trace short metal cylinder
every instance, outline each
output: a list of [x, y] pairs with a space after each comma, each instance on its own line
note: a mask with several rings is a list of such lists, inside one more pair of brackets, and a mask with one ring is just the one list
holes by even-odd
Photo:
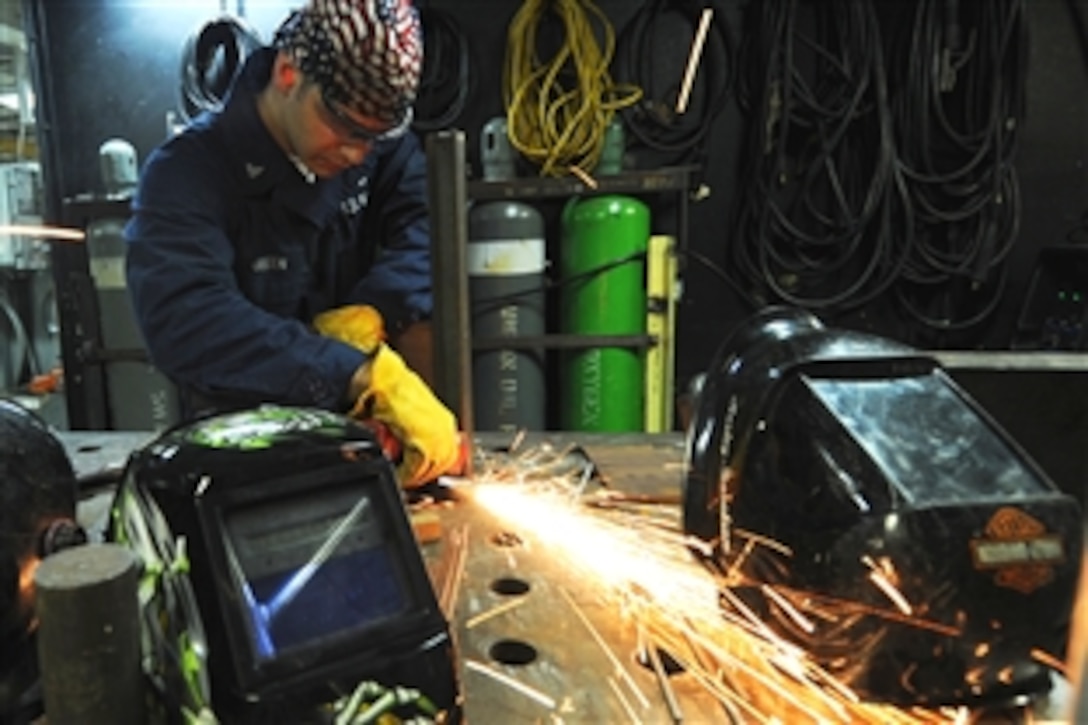
[[64, 550], [43, 560], [35, 574], [38, 620], [38, 650], [45, 712], [50, 725], [84, 725], [88, 723], [144, 723], [144, 698], [140, 643], [140, 620], [137, 596], [139, 565], [131, 550], [115, 544], [92, 544]]

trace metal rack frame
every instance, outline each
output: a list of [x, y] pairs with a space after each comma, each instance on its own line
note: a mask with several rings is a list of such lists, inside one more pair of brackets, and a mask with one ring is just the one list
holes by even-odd
[[683, 166], [624, 172], [588, 180], [571, 177], [528, 177], [499, 181], [467, 180], [465, 172], [465, 133], [456, 129], [436, 132], [425, 139], [428, 162], [428, 184], [431, 215], [436, 375], [435, 388], [437, 395], [457, 413], [464, 429], [473, 432], [471, 351], [504, 348], [541, 347], [551, 349], [573, 349], [604, 346], [644, 348], [656, 344], [655, 337], [648, 335], [601, 335], [591, 336], [560, 334], [504, 339], [473, 339], [471, 331], [466, 253], [468, 242], [467, 208], [470, 201], [559, 199], [564, 197], [612, 194], [650, 195], [675, 194], [677, 198], [675, 229], [678, 253], [682, 260], [687, 246], [689, 218], [688, 197], [696, 167]]

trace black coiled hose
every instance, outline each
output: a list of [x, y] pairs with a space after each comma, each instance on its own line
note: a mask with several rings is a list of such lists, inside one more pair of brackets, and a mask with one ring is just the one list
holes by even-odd
[[[646, 0], [623, 27], [617, 41], [615, 72], [617, 80], [641, 87], [644, 93], [641, 101], [620, 111], [626, 127], [633, 139], [646, 147], [686, 161], [707, 137], [714, 121], [726, 106], [733, 81], [735, 62], [734, 46], [725, 14], [715, 3], [698, 0]], [[677, 114], [676, 109], [682, 79], [680, 75], [663, 82], [660, 76], [662, 39], [658, 35], [670, 26], [662, 21], [666, 14], [677, 14], [687, 21], [693, 31], [698, 27], [703, 12], [708, 9], [713, 12], [692, 96], [691, 113]]]
[[433, 131], [448, 128], [460, 117], [470, 96], [473, 82], [472, 62], [468, 40], [458, 24], [450, 14], [431, 7], [425, 7], [420, 10], [420, 14], [424, 43], [424, 63], [421, 76], [419, 94], [416, 102], [413, 128], [419, 131]]
[[186, 123], [202, 112], [220, 110], [233, 81], [249, 54], [262, 45], [259, 35], [243, 19], [230, 15], [225, 15], [207, 22], [190, 35], [183, 46], [180, 65], [179, 112]]

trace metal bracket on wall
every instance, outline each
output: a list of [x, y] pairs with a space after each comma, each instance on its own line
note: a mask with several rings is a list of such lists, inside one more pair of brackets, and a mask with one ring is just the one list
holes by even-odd
[[526, 177], [497, 181], [474, 181], [467, 184], [468, 197], [476, 201], [507, 199], [525, 199], [574, 196], [594, 194], [652, 194], [670, 192], [686, 192], [689, 188], [695, 167], [679, 166], [639, 171], [629, 171], [583, 179], [572, 177]]
[[623, 172], [593, 178], [561, 177], [527, 177], [497, 181], [466, 181], [463, 130], [445, 130], [426, 137], [431, 225], [434, 302], [433, 324], [435, 339], [435, 389], [439, 397], [458, 413], [463, 429], [470, 434], [473, 430], [472, 352], [496, 347], [519, 348], [579, 349], [596, 346], [625, 347], [639, 349], [651, 348], [660, 342], [655, 335], [598, 336], [548, 335], [498, 340], [472, 339], [467, 266], [468, 226], [468, 201], [553, 198], [607, 194], [675, 194], [679, 197], [676, 240], [682, 250], [687, 238], [687, 195], [695, 167], [683, 166]]
[[433, 321], [435, 365], [435, 392], [457, 415], [467, 440], [471, 441], [474, 430], [471, 370], [471, 341], [467, 263], [468, 229], [465, 184], [465, 133], [459, 130], [444, 130], [429, 135], [425, 142], [428, 165], [428, 189], [431, 223], [432, 284], [434, 292]]

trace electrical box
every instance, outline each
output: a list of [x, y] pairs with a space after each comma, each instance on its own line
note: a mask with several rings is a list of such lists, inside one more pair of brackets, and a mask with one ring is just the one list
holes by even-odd
[[1017, 349], [1068, 351], [1088, 351], [1088, 245], [1049, 246], [1040, 250], [1038, 260], [1018, 322], [1013, 347]]
[[[0, 163], [0, 226], [40, 225], [42, 221], [42, 188], [40, 166], [35, 162]], [[0, 268], [23, 270], [40, 270], [48, 267], [48, 248], [45, 241], [30, 236], [0, 232]]]

